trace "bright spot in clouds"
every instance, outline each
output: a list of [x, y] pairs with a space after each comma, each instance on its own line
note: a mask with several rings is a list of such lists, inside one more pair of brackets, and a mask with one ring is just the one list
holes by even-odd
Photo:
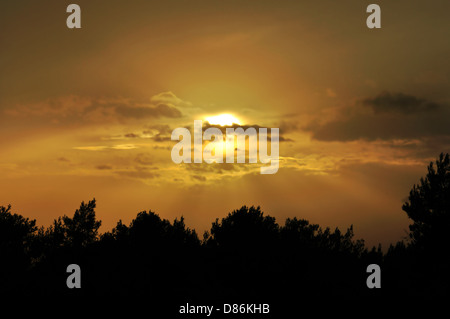
[[239, 119], [238, 119], [234, 116], [230, 114], [222, 114], [218, 115], [209, 117], [206, 117], [206, 121], [213, 125], [230, 126], [234, 124], [236, 124], [240, 125], [241, 123]]

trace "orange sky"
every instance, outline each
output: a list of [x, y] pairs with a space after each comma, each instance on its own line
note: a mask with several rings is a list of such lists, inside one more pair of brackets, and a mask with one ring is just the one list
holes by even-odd
[[[152, 210], [169, 219], [184, 215], [187, 224], [202, 233], [214, 220], [243, 205], [258, 205], [283, 225], [285, 218], [296, 216], [324, 226], [345, 228], [353, 223], [356, 235], [372, 246], [381, 242], [384, 246], [402, 239], [409, 223], [401, 207], [413, 184], [426, 174], [426, 165], [441, 152], [448, 152], [450, 143], [450, 26], [448, 1], [377, 1], [382, 10], [382, 29], [370, 30], [365, 25], [367, 1], [180, 1], [77, 1], [82, 11], [82, 29], [71, 30], [66, 27], [66, 8], [70, 1], [8, 1], [0, 11], [0, 205], [13, 204], [13, 211], [38, 220], [38, 224], [48, 226], [58, 215], [71, 215], [83, 200], [97, 199], [97, 215], [104, 222], [101, 231], [109, 231], [120, 218], [128, 224], [140, 210]], [[245, 125], [280, 128], [280, 170], [274, 175], [259, 175], [259, 165], [199, 164], [176, 165], [172, 162], [170, 134], [175, 127], [193, 126], [193, 121], [223, 113], [231, 113]]]

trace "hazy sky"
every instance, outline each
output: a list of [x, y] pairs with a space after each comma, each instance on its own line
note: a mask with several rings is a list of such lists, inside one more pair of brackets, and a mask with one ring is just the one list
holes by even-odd
[[[38, 224], [48, 226], [58, 215], [71, 215], [83, 200], [97, 199], [97, 215], [104, 222], [101, 231], [109, 231], [120, 218], [127, 224], [141, 210], [152, 210], [170, 220], [183, 215], [187, 224], [202, 233], [214, 220], [243, 205], [260, 205], [265, 213], [274, 216], [281, 225], [287, 217], [297, 216], [325, 226], [346, 228], [353, 223], [356, 235], [371, 244], [396, 242], [405, 236], [409, 222], [401, 207], [413, 184], [426, 174], [426, 165], [442, 152], [450, 152], [450, 4], [449, 0], [415, 1], [330, 1], [243, 1], [176, 1], [75, 1], [81, 8], [82, 29], [68, 29], [66, 7], [74, 1], [42, 1], [6, 1], [0, 8], [0, 205], [12, 204], [14, 211], [37, 220]], [[280, 170], [274, 175], [259, 175], [260, 164], [173, 164], [170, 153], [175, 142], [170, 140], [171, 130], [220, 113], [231, 113], [245, 125], [280, 128]], [[366, 8], [372, 2], [381, 6], [382, 29], [368, 30]]]

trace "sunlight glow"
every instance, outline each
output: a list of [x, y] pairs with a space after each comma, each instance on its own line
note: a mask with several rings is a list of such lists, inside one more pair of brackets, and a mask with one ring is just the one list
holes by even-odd
[[239, 119], [238, 119], [234, 116], [230, 114], [222, 114], [218, 115], [209, 117], [206, 117], [206, 121], [213, 125], [228, 126], [235, 124], [241, 125], [241, 123]]

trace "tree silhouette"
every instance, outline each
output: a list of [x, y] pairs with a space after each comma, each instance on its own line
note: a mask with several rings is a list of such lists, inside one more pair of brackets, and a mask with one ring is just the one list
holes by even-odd
[[188, 245], [195, 246], [201, 244], [195, 231], [186, 227], [183, 217], [174, 220], [173, 225], [167, 219], [161, 219], [159, 215], [151, 211], [143, 211], [137, 214], [136, 218], [131, 221], [130, 226], [124, 225], [121, 220], [117, 223], [117, 226], [109, 233], [102, 234], [102, 241], [114, 241], [118, 243], [126, 243], [134, 247], [163, 247], [172, 246], [171, 247]]
[[[99, 236], [100, 221], [95, 218], [96, 201], [82, 202], [72, 217], [64, 216], [58, 218], [46, 229], [36, 227], [36, 221], [11, 213], [11, 207], [0, 207], [0, 293], [21, 292], [28, 294], [66, 295], [83, 294], [94, 296], [99, 295], [144, 296], [150, 300], [176, 300], [178, 304], [193, 300], [209, 301], [230, 300], [230, 296], [245, 302], [280, 301], [283, 306], [312, 298], [332, 300], [345, 296], [353, 300], [376, 296], [377, 292], [366, 288], [367, 265], [375, 263], [383, 269], [383, 294], [390, 296], [424, 296], [445, 295], [450, 287], [448, 248], [450, 236], [446, 234], [450, 226], [450, 155], [441, 154], [437, 161], [428, 165], [428, 174], [411, 191], [403, 209], [412, 221], [409, 243], [401, 242], [391, 246], [385, 255], [380, 247], [367, 250], [363, 240], [355, 240], [353, 225], [345, 230], [323, 228], [304, 219], [287, 218], [284, 225], [279, 225], [273, 217], [264, 214], [259, 206], [244, 206], [215, 221], [200, 242], [195, 230], [188, 228], [183, 217], [170, 222], [151, 211], [140, 211], [128, 226], [120, 220], [112, 230]], [[68, 289], [65, 284], [67, 264], [80, 264], [83, 272], [83, 288], [77, 291]]]
[[101, 221], [96, 220], [95, 210], [96, 204], [96, 200], [94, 199], [86, 203], [82, 202], [79, 209], [76, 210], [72, 218], [65, 215], [61, 218], [61, 217], [54, 221], [45, 234], [46, 239], [49, 244], [54, 247], [67, 246], [79, 248], [88, 246], [88, 245], [93, 243], [98, 237], [98, 230], [101, 225]]
[[428, 249], [439, 249], [441, 246], [450, 244], [450, 238], [447, 233], [450, 228], [450, 163], [449, 154], [444, 155], [442, 152], [435, 163], [431, 162], [428, 167], [428, 172], [425, 178], [421, 178], [420, 184], [414, 186], [410, 192], [408, 202], [405, 202], [402, 208], [413, 222], [410, 226], [410, 237], [414, 245]]
[[8, 207], [0, 206], [0, 243], [1, 247], [6, 248], [15, 248], [24, 249], [30, 241], [32, 235], [37, 231], [36, 222], [35, 220], [30, 220], [20, 215], [11, 213], [11, 205], [8, 205]]
[[450, 268], [450, 258], [448, 251], [450, 240], [448, 233], [450, 226], [450, 163], [449, 154], [441, 153], [435, 163], [428, 164], [426, 177], [420, 179], [420, 183], [416, 185], [410, 190], [408, 200], [403, 204], [402, 208], [413, 222], [409, 227], [409, 241], [401, 241], [391, 246], [383, 258], [383, 272], [384, 288], [394, 297], [403, 296], [407, 298], [413, 297], [418, 300], [422, 298], [440, 298], [448, 295], [450, 284], [449, 272]]
[[11, 292], [15, 289], [18, 289], [24, 283], [23, 272], [31, 265], [31, 259], [29, 253], [33, 239], [37, 229], [35, 220], [30, 220], [20, 215], [11, 213], [11, 206], [8, 207], [0, 206], [0, 288], [0, 292]]
[[215, 245], [221, 248], [242, 250], [262, 248], [267, 249], [269, 245], [275, 241], [278, 234], [279, 228], [273, 217], [265, 216], [259, 207], [253, 207], [242, 206], [239, 210], [235, 210], [226, 217], [221, 220], [217, 219], [212, 225], [210, 232], [209, 244]]
[[328, 226], [324, 231], [318, 224], [310, 224], [308, 220], [302, 219], [298, 219], [296, 217], [286, 219], [285, 226], [281, 228], [281, 233], [286, 245], [296, 247], [296, 249], [310, 250], [319, 250], [327, 252], [328, 254], [332, 252], [339, 253], [345, 253], [357, 256], [362, 255], [365, 251], [364, 240], [353, 240], [354, 235], [353, 226], [352, 224], [343, 234], [337, 227], [333, 233]]

